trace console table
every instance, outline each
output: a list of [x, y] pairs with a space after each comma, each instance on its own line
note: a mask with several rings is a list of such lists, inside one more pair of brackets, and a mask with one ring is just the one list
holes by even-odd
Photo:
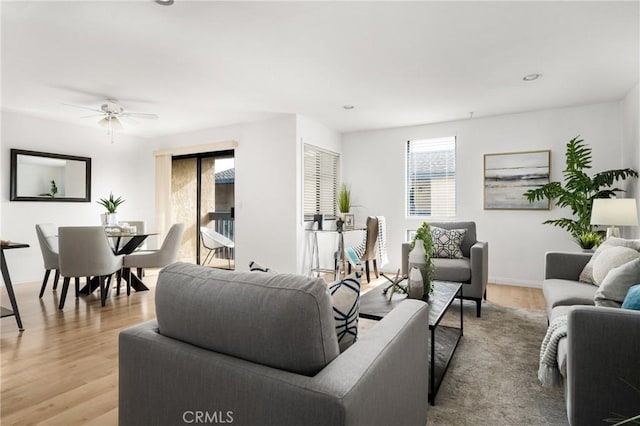
[[0, 307], [1, 317], [15, 316], [18, 327], [20, 331], [24, 330], [20, 316], [18, 306], [9, 273], [4, 252], [5, 250], [23, 248], [28, 248], [29, 244], [15, 243], [10, 243], [7, 245], [0, 245], [1, 266], [1, 270], [10, 302], [11, 302], [12, 309]]

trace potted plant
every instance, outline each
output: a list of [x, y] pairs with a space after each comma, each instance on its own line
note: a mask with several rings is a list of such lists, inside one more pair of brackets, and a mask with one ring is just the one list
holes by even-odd
[[576, 241], [579, 245], [584, 251], [591, 251], [601, 243], [603, 239], [602, 231], [596, 232], [585, 232], [580, 234], [576, 239]]
[[411, 250], [415, 249], [416, 243], [421, 244], [424, 249], [424, 263], [420, 264], [419, 268], [421, 272], [424, 285], [424, 294], [427, 295], [433, 294], [433, 288], [431, 284], [434, 273], [434, 268], [432, 259], [433, 245], [433, 240], [429, 222], [423, 222], [423, 224], [418, 228], [411, 244]]
[[349, 213], [351, 208], [351, 191], [350, 186], [343, 183], [339, 192], [338, 201], [338, 206], [339, 212], [343, 214], [345, 213]]
[[593, 234], [599, 234], [594, 225], [590, 223], [593, 200], [597, 198], [609, 198], [624, 190], [611, 186], [618, 180], [622, 181], [629, 177], [638, 177], [638, 172], [630, 168], [603, 171], [590, 176], [584, 171], [591, 168], [592, 156], [592, 149], [577, 136], [567, 143], [566, 160], [566, 167], [563, 172], [564, 184], [560, 182], [550, 182], [537, 188], [526, 191], [524, 195], [530, 203], [541, 199], [557, 200], [558, 207], [570, 207], [573, 217], [547, 220], [542, 223], [560, 227], [568, 231], [576, 242], [583, 248], [593, 248], [597, 239]]
[[117, 212], [117, 208], [126, 201], [120, 197], [115, 198], [112, 192], [108, 198], [104, 198], [100, 199], [97, 203], [105, 207], [107, 211], [104, 216], [106, 220], [103, 220], [103, 224], [112, 226], [117, 224], [117, 218], [116, 214]]

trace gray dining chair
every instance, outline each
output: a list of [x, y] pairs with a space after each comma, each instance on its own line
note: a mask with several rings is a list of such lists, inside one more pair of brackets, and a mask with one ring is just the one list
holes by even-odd
[[[161, 247], [157, 250], [133, 252], [133, 254], [125, 255], [123, 263], [123, 274], [127, 282], [127, 295], [130, 295], [131, 281], [131, 272], [131, 268], [160, 268], [176, 262], [185, 227], [183, 223], [179, 223], [171, 226], [163, 242]], [[120, 287], [120, 280], [118, 280], [118, 287]]]
[[[113, 251], [102, 226], [91, 226], [87, 227], [59, 227], [59, 252], [60, 274], [64, 277], [62, 293], [59, 304], [59, 309], [63, 309], [71, 277], [75, 279], [76, 298], [79, 294], [79, 277], [97, 277], [100, 289], [101, 306], [105, 306], [108, 289], [112, 274], [121, 270], [123, 262], [123, 255], [115, 255]], [[88, 287], [90, 292], [90, 284]]]
[[57, 289], [57, 287], [60, 275], [59, 265], [58, 244], [58, 229], [54, 224], [50, 223], [35, 224], [36, 232], [44, 263], [45, 273], [39, 295], [39, 298], [42, 298], [50, 275], [51, 271], [55, 271], [53, 290]]

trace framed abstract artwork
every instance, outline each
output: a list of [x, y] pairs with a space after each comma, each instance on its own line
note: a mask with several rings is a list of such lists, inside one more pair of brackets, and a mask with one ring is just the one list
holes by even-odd
[[484, 154], [484, 210], [547, 210], [551, 207], [549, 200], [545, 199], [529, 203], [524, 195], [527, 190], [544, 185], [550, 182], [550, 162], [551, 150], [546, 150], [536, 151], [489, 154]]

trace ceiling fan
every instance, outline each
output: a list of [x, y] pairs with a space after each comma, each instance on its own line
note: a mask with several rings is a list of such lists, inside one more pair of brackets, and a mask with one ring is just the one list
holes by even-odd
[[107, 101], [97, 109], [71, 104], [63, 104], [65, 105], [99, 113], [97, 114], [82, 117], [80, 118], [102, 117], [97, 123], [102, 127], [105, 127], [112, 143], [113, 141], [114, 129], [119, 129], [123, 128], [121, 121], [137, 124], [137, 122], [132, 118], [149, 119], [159, 119], [158, 115], [150, 113], [130, 112], [126, 112], [116, 99], [107, 99]]

